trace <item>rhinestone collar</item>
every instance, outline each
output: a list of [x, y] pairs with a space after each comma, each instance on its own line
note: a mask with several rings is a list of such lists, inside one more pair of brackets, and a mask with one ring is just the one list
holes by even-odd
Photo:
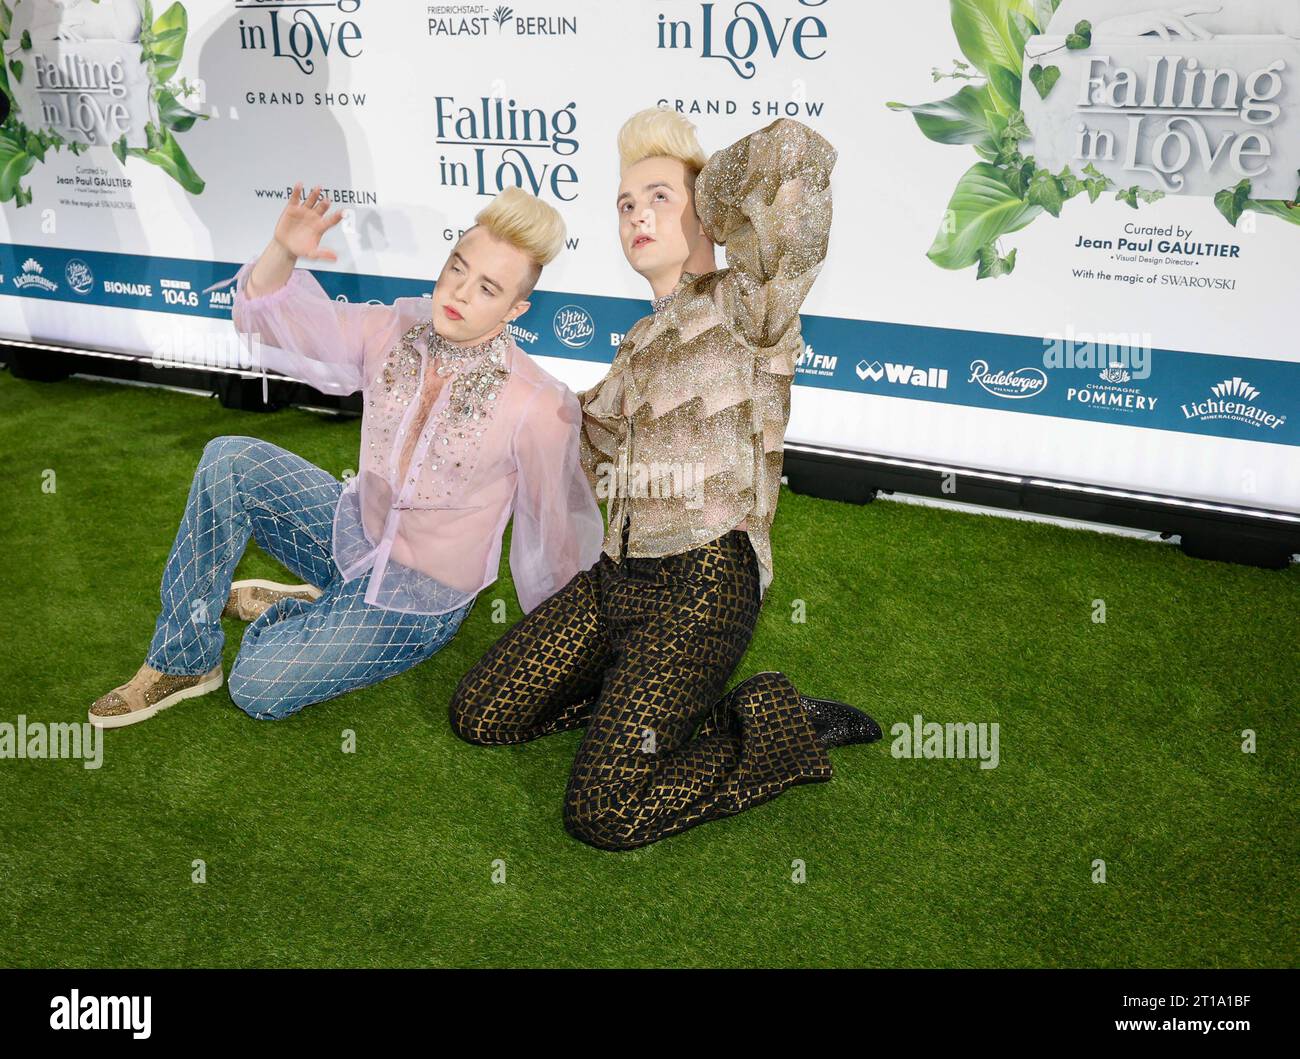
[[504, 329], [492, 338], [469, 345], [456, 345], [439, 334], [431, 321], [426, 324], [426, 346], [431, 357], [437, 362], [436, 373], [443, 377], [461, 372], [472, 366], [477, 366], [481, 361], [484, 369], [489, 367], [503, 374], [509, 373], [505, 363], [505, 357], [510, 341], [509, 329]]
[[684, 286], [698, 277], [695, 273], [683, 272], [677, 284], [673, 290], [664, 296], [651, 299], [653, 313], [658, 314], [667, 308]]

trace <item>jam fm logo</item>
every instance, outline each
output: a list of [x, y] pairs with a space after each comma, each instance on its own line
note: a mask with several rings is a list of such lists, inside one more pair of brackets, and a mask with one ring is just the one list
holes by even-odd
[[818, 60], [826, 54], [827, 27], [816, 10], [826, 8], [828, 0], [798, 0], [796, 5], [746, 0], [725, 11], [726, 5], [703, 3], [694, 19], [672, 17], [662, 12], [657, 17], [657, 47], [662, 50], [698, 51], [701, 57], [725, 62], [741, 79], [749, 80], [757, 74], [759, 60], [777, 62], [788, 56], [810, 61]]
[[273, 57], [290, 61], [305, 74], [312, 74], [319, 63], [338, 57], [354, 60], [362, 54], [362, 31], [358, 20], [363, 0], [276, 0], [269, 4], [267, 0], [243, 1], [236, 5], [241, 13], [238, 22], [240, 50], [269, 52]]

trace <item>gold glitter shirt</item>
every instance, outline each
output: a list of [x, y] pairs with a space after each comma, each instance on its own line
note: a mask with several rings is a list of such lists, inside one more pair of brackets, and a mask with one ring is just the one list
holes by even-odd
[[236, 329], [250, 340], [253, 363], [304, 381], [327, 394], [363, 393], [362, 440], [358, 471], [345, 485], [335, 509], [332, 546], [334, 561], [345, 580], [368, 575], [365, 602], [392, 610], [439, 615], [461, 607], [497, 578], [505, 523], [514, 516], [509, 563], [521, 606], [527, 613], [598, 559], [604, 525], [580, 461], [580, 411], [574, 394], [517, 346], [507, 331], [473, 346], [457, 347], [436, 335], [428, 298], [408, 297], [377, 305], [333, 301], [308, 269], [296, 268], [282, 288], [251, 299], [244, 288], [256, 258], [236, 272], [232, 316]]
[[781, 118], [712, 155], [696, 180], [696, 210], [706, 235], [726, 249], [727, 267], [701, 276], [685, 272], [673, 292], [654, 302], [654, 313], [638, 321], [625, 336], [604, 379], [577, 396], [583, 412], [581, 459], [598, 497], [608, 500], [608, 527], [602, 548], [612, 559], [622, 558], [623, 524], [628, 523], [627, 556], [658, 557], [679, 553], [720, 537], [743, 523], [759, 561], [761, 591], [765, 592], [773, 576], [769, 529], [777, 506], [794, 368], [804, 346], [798, 314], [826, 256], [832, 215], [830, 176], [838, 153], [824, 137], [796, 120]]

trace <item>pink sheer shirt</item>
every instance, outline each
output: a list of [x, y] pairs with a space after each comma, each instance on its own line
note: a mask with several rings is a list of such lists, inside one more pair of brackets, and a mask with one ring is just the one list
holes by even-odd
[[[426, 371], [433, 371], [421, 323], [431, 326], [431, 301], [422, 297], [397, 298], [390, 306], [333, 301], [308, 269], [296, 268], [282, 288], [251, 299], [244, 290], [254, 259], [236, 272], [232, 317], [237, 330], [248, 340], [255, 363], [333, 394], [363, 393], [360, 467], [339, 498], [335, 511], [332, 548], [334, 561], [346, 581], [369, 572], [366, 603], [404, 612], [440, 614], [459, 608], [496, 580], [505, 525], [514, 514], [509, 563], [521, 607], [528, 613], [600, 557], [604, 523], [580, 460], [580, 411], [574, 393], [509, 339], [489, 415], [457, 422], [450, 432], [439, 419], [453, 396], [452, 378], [446, 378], [423, 423], [416, 422]], [[420, 431], [403, 481], [398, 481], [399, 459], [411, 431]]]

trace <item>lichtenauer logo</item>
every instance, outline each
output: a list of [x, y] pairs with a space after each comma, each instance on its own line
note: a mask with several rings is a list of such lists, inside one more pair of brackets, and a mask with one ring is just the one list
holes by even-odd
[[51, 292], [58, 289], [58, 284], [48, 278], [44, 274], [44, 267], [35, 259], [30, 257], [23, 262], [21, 274], [14, 276], [14, 285], [21, 289], [33, 288]]
[[1181, 405], [1185, 419], [1198, 421], [1227, 420], [1248, 424], [1257, 428], [1264, 426], [1275, 430], [1286, 422], [1286, 415], [1276, 415], [1258, 406], [1255, 402], [1261, 391], [1240, 377], [1235, 376], [1210, 386], [1211, 397]]

